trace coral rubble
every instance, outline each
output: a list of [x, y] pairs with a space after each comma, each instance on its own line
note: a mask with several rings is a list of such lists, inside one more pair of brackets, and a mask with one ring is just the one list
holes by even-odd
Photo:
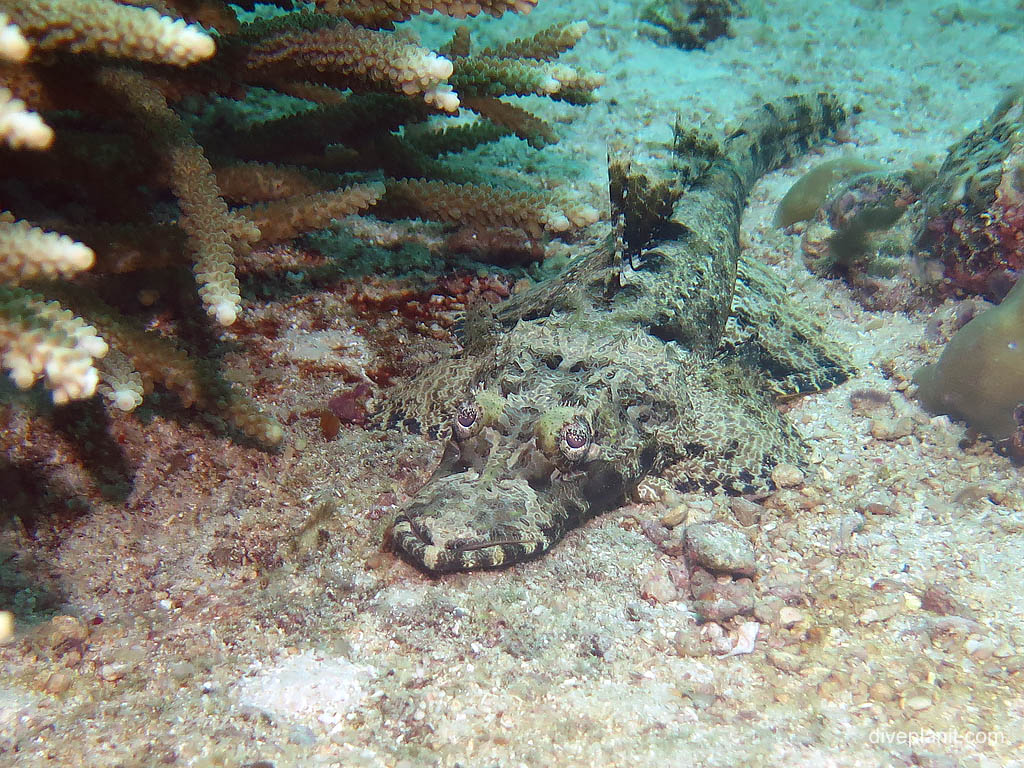
[[676, 46], [685, 50], [702, 49], [709, 43], [721, 37], [732, 37], [731, 18], [741, 13], [742, 9], [738, 0], [654, 0], [642, 9], [640, 19], [642, 33], [662, 44]]

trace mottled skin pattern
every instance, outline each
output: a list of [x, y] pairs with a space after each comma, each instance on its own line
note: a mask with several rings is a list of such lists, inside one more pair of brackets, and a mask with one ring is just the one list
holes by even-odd
[[701, 168], [651, 238], [626, 256], [611, 247], [581, 257], [559, 277], [505, 303], [493, 317], [469, 319], [464, 352], [425, 371], [405, 387], [394, 391], [378, 417], [381, 425], [400, 426], [448, 440], [439, 467], [396, 518], [390, 536], [395, 549], [417, 566], [434, 573], [504, 566], [542, 554], [581, 521], [620, 505], [645, 475], [660, 474], [678, 486], [748, 493], [771, 488], [770, 472], [778, 463], [804, 464], [805, 445], [774, 405], [776, 397], [823, 389], [846, 379], [851, 371], [844, 351], [830, 343], [815, 322], [799, 314], [787, 299], [785, 285], [757, 263], [741, 258], [738, 240], [740, 217], [751, 186], [762, 174], [829, 134], [845, 116], [834, 97], [793, 97], [758, 111], [720, 144], [693, 150], [702, 156], [680, 159]]

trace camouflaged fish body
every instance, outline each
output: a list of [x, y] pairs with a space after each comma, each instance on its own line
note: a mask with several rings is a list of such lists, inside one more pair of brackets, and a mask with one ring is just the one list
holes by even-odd
[[620, 505], [646, 474], [659, 473], [681, 488], [723, 488], [736, 494], [770, 489], [770, 470], [779, 463], [804, 464], [805, 444], [773, 404], [777, 396], [819, 390], [843, 381], [851, 371], [845, 352], [827, 340], [820, 327], [789, 304], [784, 285], [761, 265], [740, 257], [738, 239], [740, 218], [747, 194], [759, 176], [831, 132], [845, 115], [833, 97], [795, 97], [761, 109], [720, 144], [676, 142], [683, 161], [699, 169], [666, 215], [619, 250], [606, 248], [575, 261], [562, 275], [502, 305], [493, 317], [468, 322], [465, 352], [425, 371], [389, 397], [379, 420], [448, 440], [438, 468], [396, 518], [391, 534], [395, 550], [431, 573], [496, 567], [522, 561], [545, 551], [581, 521]]

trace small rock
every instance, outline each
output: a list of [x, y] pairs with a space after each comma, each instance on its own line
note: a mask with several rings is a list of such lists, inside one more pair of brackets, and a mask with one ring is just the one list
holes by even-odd
[[688, 508], [682, 504], [678, 504], [666, 512], [661, 518], [661, 523], [668, 528], [673, 528], [685, 522], [688, 516]]
[[755, 601], [753, 614], [755, 619], [762, 623], [775, 626], [778, 626], [778, 621], [781, 609], [786, 605], [781, 598], [770, 596], [769, 597]]
[[686, 657], [696, 657], [706, 655], [707, 650], [701, 636], [700, 628], [694, 623], [690, 623], [675, 633], [672, 640], [672, 645], [675, 651], [679, 656]]
[[640, 590], [642, 597], [655, 603], [667, 603], [678, 599], [678, 591], [666, 569], [661, 565], [653, 567], [645, 578]]
[[753, 582], [746, 578], [732, 580], [727, 577], [719, 578], [701, 569], [695, 569], [691, 577], [691, 591], [695, 600], [694, 609], [703, 620], [721, 622], [739, 615], [748, 615], [753, 612], [754, 602]]
[[960, 601], [947, 586], [940, 584], [933, 584], [928, 587], [921, 597], [921, 605], [925, 610], [942, 615], [949, 615], [962, 616], [966, 618], [973, 618], [973, 612]]
[[898, 419], [881, 418], [873, 420], [871, 424], [870, 433], [875, 439], [883, 441], [889, 441], [908, 436], [913, 433], [914, 423], [910, 417], [902, 417]]
[[789, 464], [779, 464], [771, 471], [771, 479], [777, 488], [794, 488], [803, 484], [804, 480], [804, 473], [796, 466]]
[[181, 683], [193, 676], [197, 671], [195, 665], [186, 661], [178, 661], [171, 663], [168, 667], [168, 673], [176, 682]]
[[729, 505], [734, 517], [739, 524], [744, 527], [750, 527], [758, 524], [764, 509], [761, 505], [740, 497], [731, 497], [729, 500]]
[[703, 523], [689, 526], [686, 530], [686, 549], [691, 561], [713, 571], [719, 571], [744, 576], [753, 576], [755, 572], [754, 551], [750, 541], [740, 531], [720, 523]]
[[933, 703], [931, 697], [925, 694], [914, 694], [904, 699], [904, 708], [914, 711], [922, 711], [931, 707]]
[[43, 686], [45, 692], [57, 695], [65, 693], [71, 687], [71, 675], [66, 672], [60, 671], [52, 674], [47, 678]]
[[979, 660], [986, 660], [992, 658], [996, 650], [996, 645], [991, 638], [981, 637], [974, 635], [970, 635], [967, 639], [964, 645], [965, 651], [973, 658]]
[[803, 664], [798, 656], [794, 654], [774, 649], [770, 649], [766, 655], [768, 662], [781, 671], [787, 673], [797, 673], [803, 668]]
[[116, 682], [124, 677], [128, 670], [128, 665], [123, 663], [111, 663], [100, 666], [97, 670], [97, 675], [103, 680], [109, 682]]
[[740, 655], [751, 654], [754, 650], [757, 636], [761, 625], [757, 622], [752, 621], [750, 622], [744, 622], [737, 631], [737, 638], [735, 643], [731, 650], [726, 653], [722, 658]]
[[887, 621], [899, 613], [901, 609], [900, 603], [893, 603], [885, 604], [867, 609], [858, 619], [859, 623], [863, 625]]
[[316, 743], [316, 737], [314, 732], [308, 726], [300, 725], [296, 725], [291, 728], [288, 734], [288, 742], [292, 744], [304, 747], [313, 747]]
[[88, 628], [76, 617], [68, 615], [53, 617], [49, 623], [49, 642], [51, 648], [57, 648], [80, 644], [88, 638]]
[[883, 703], [895, 700], [896, 696], [896, 692], [888, 683], [881, 681], [876, 681], [869, 686], [868, 693], [869, 697], [874, 701]]
[[804, 620], [805, 616], [803, 612], [797, 608], [790, 606], [784, 606], [779, 610], [778, 619], [779, 626], [786, 628], [790, 628]]

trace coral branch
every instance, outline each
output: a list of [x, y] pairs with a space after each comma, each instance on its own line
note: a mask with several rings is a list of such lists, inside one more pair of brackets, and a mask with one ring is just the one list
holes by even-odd
[[11, 282], [21, 282], [38, 278], [68, 277], [92, 266], [95, 259], [92, 249], [64, 235], [45, 232], [24, 221], [13, 221], [13, 216], [0, 212], [0, 280]]
[[107, 353], [107, 344], [95, 332], [93, 328], [54, 301], [47, 301], [39, 295], [20, 287], [0, 284], [0, 347], [2, 364], [18, 387], [24, 389], [30, 387], [40, 376], [44, 377], [55, 403], [62, 404], [74, 399], [90, 397], [95, 391], [99, 377], [93, 362]]
[[256, 42], [247, 53], [246, 65], [250, 73], [271, 79], [304, 77], [337, 87], [367, 87], [384, 84], [406, 95], [421, 94], [426, 102], [443, 111], [454, 112], [458, 107], [458, 99], [444, 82], [453, 72], [452, 62], [427, 49], [385, 32], [356, 27], [344, 21], [327, 28], [284, 32]]
[[[186, 234], [196, 259], [194, 269], [200, 296], [208, 313], [222, 325], [232, 325], [241, 309], [240, 291], [233, 264], [232, 239], [229, 232], [235, 229], [226, 204], [219, 194], [213, 170], [201, 149], [173, 111], [168, 106], [162, 94], [139, 73], [124, 69], [108, 69], [101, 74], [101, 79], [107, 87], [121, 95], [152, 136], [165, 146], [172, 188], [177, 196], [181, 209], [179, 224]], [[259, 233], [249, 233], [253, 240]]]
[[50, 146], [54, 136], [53, 132], [36, 113], [29, 111], [21, 100], [14, 98], [9, 90], [0, 88], [0, 140], [12, 148], [44, 149]]
[[361, 211], [374, 203], [382, 196], [384, 189], [382, 184], [356, 186], [340, 190], [298, 196], [242, 208], [239, 212], [258, 227], [264, 242], [278, 242], [291, 239], [304, 232], [326, 228], [332, 220]]
[[214, 41], [202, 28], [162, 16], [151, 8], [144, 9], [121, 5], [111, 0], [0, 0], [0, 11], [5, 12], [37, 51], [65, 50], [74, 53], [86, 52], [97, 53], [112, 57], [185, 66], [212, 56], [215, 51]]
[[395, 22], [404, 21], [421, 12], [436, 12], [456, 18], [464, 18], [484, 13], [497, 17], [508, 11], [527, 14], [537, 5], [537, 0], [384, 0], [315, 0], [318, 7], [325, 12], [345, 18], [352, 22], [369, 26], [389, 26]]
[[15, 62], [23, 61], [29, 56], [30, 47], [28, 42], [17, 27], [10, 23], [6, 14], [0, 12], [0, 59]]

